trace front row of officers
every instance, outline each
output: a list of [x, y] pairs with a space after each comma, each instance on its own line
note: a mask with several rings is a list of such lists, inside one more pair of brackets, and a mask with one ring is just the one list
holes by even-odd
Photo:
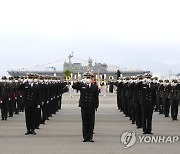
[[171, 116], [173, 121], [179, 119], [177, 119], [178, 113], [178, 107], [180, 99], [180, 85], [177, 80], [171, 80], [173, 81], [165, 80], [158, 80], [158, 78], [154, 77], [153, 79], [151, 75], [147, 75], [145, 76], [140, 75], [134, 78], [130, 78], [128, 77], [123, 79], [119, 79], [116, 83], [115, 81], [115, 86], [117, 86], [117, 103], [118, 109], [124, 113], [126, 117], [130, 117], [130, 120], [132, 120], [132, 124], [136, 124], [137, 128], [143, 128], [143, 134], [152, 134], [152, 119], [153, 111], [156, 111], [160, 113], [158, 114], [164, 114], [165, 117], [169, 117], [170, 109], [171, 111]]
[[28, 77], [16, 78], [12, 78], [9, 80], [5, 77], [2, 78], [2, 82], [0, 82], [0, 101], [1, 115], [2, 119], [0, 120], [7, 120], [8, 116], [12, 117], [14, 113], [18, 115], [20, 111], [24, 111], [25, 109], [25, 113], [26, 125], [27, 131], [25, 135], [31, 134], [35, 135], [35, 129], [39, 129], [39, 125], [41, 124], [45, 124], [46, 119], [47, 120], [60, 109], [61, 109], [61, 103], [62, 95], [63, 93], [68, 91], [68, 89], [65, 82], [60, 82], [60, 80], [56, 78], [44, 78], [38, 79], [38, 78], [34, 76], [30, 76]]
[[[8, 81], [6, 77], [2, 78], [2, 82], [0, 82], [0, 102], [1, 114], [2, 120], [7, 120], [8, 114], [11, 118], [14, 113], [17, 114], [25, 109], [25, 113], [26, 123], [27, 130], [26, 135], [31, 134], [36, 134], [34, 129], [38, 129], [40, 124], [45, 124], [46, 119], [47, 120], [61, 108], [61, 104], [62, 94], [68, 91], [67, 82], [62, 82], [57, 78], [39, 78], [32, 76], [28, 76], [30, 77], [16, 78]], [[178, 112], [178, 106], [180, 99], [180, 84], [175, 80], [170, 81], [166, 80], [164, 81], [154, 78], [150, 75], [143, 76], [141, 75], [134, 78], [128, 78], [120, 79], [113, 84], [117, 87], [117, 103], [118, 109], [124, 113], [126, 117], [130, 117], [132, 124], [136, 124], [137, 128], [143, 128], [144, 134], [152, 134], [152, 116], [154, 110], [159, 112], [159, 114], [163, 114], [167, 117], [169, 117], [170, 110], [171, 108], [171, 114], [172, 120], [177, 120]], [[73, 83], [72, 88], [80, 91], [79, 107], [81, 107], [82, 123], [82, 127], [84, 142], [93, 142], [93, 133], [95, 121], [95, 112], [99, 105], [99, 91], [97, 83], [92, 83], [93, 75], [87, 72], [84, 75], [84, 79], [80, 82]]]

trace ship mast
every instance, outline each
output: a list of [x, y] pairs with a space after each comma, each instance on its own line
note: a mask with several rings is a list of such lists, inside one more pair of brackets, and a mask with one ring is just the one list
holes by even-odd
[[89, 56], [88, 63], [88, 69], [89, 71], [93, 71], [93, 69], [92, 62], [93, 62], [91, 58]]
[[73, 51], [71, 55], [70, 53], [68, 57], [69, 60], [69, 64], [73, 63], [71, 61], [72, 56], [73, 58], [73, 53], [74, 53]]

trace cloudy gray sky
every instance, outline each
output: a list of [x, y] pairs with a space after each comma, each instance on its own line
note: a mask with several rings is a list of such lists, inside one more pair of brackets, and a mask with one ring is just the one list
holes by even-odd
[[[13, 69], [32, 66], [66, 58], [74, 50], [74, 56], [80, 59], [87, 60], [90, 55], [95, 62], [104, 62], [110, 65], [135, 68], [149, 69], [156, 73], [166, 73], [170, 70], [175, 73], [180, 72], [180, 63], [179, 59], [180, 55], [180, 22], [179, 18], [180, 10], [180, 2], [176, 0], [91, 0], [35, 0], [9, 0], [0, 2], [0, 53], [1, 57], [0, 62], [0, 75], [5, 74], [7, 69]], [[169, 68], [165, 70], [157, 69], [159, 65]], [[62, 65], [63, 61], [58, 64]]]

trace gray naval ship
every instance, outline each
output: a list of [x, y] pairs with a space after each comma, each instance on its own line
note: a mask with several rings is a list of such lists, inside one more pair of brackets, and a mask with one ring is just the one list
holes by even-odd
[[57, 71], [55, 67], [51, 67], [54, 69], [52, 70], [29, 70], [14, 70], [8, 71], [8, 74], [12, 76], [12, 77], [17, 76], [25, 76], [29, 74], [33, 74], [53, 76], [59, 77], [62, 79], [64, 79], [65, 75], [67, 77], [65, 74], [65, 70], [66, 72], [67, 70], [71, 72], [71, 74], [68, 78], [72, 79], [73, 80], [81, 79], [83, 73], [87, 71], [88, 70], [94, 73], [95, 78], [103, 78], [108, 80], [109, 79], [113, 80], [114, 78], [116, 81], [117, 75], [117, 69], [120, 74], [121, 77], [130, 76], [135, 76], [141, 74], [150, 73], [150, 71], [145, 71], [137, 69], [136, 70], [128, 69], [124, 69], [116, 66], [112, 68], [112, 66], [110, 66], [104, 63], [95, 63], [93, 66], [93, 60], [90, 58], [88, 59], [87, 64], [88, 65], [84, 66], [80, 63], [74, 63], [72, 62], [73, 54], [74, 53], [68, 55], [68, 61], [65, 61], [63, 65], [63, 70], [61, 71]]

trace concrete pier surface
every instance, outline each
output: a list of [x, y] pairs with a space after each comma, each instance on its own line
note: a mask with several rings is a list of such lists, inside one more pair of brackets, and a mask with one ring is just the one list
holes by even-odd
[[[131, 123], [128, 117], [124, 117], [123, 113], [117, 110], [116, 101], [116, 94], [107, 94], [107, 97], [100, 96], [100, 105], [98, 110], [96, 113], [96, 121], [94, 133], [94, 143], [86, 142], [82, 142], [82, 124], [81, 120], [80, 109], [78, 106], [78, 102], [79, 96], [74, 96], [70, 99], [69, 94], [64, 94], [62, 101], [62, 110], [61, 110], [51, 117], [49, 121], [46, 121], [46, 125], [40, 125], [40, 129], [36, 131], [37, 135], [31, 135], [25, 136], [26, 129], [25, 124], [25, 118], [24, 113], [20, 113], [20, 115], [16, 115], [12, 118], [10, 118], [6, 121], [0, 121], [0, 154], [87, 154], [114, 154], [131, 153], [136, 154], [144, 153], [142, 154], [150, 153], [167, 154], [171, 153], [178, 154], [180, 151], [180, 121], [174, 121], [170, 118], [166, 118], [162, 115], [160, 115], [156, 112], [154, 112], [153, 117], [153, 130], [152, 128], [153, 135], [143, 135], [142, 129], [137, 129], [135, 125]], [[136, 142], [130, 138], [121, 137], [122, 134], [126, 132], [132, 133], [134, 130]], [[121, 139], [125, 139], [122, 145]], [[124, 148], [125, 144], [130, 147]], [[180, 119], [180, 116], [177, 117]]]

